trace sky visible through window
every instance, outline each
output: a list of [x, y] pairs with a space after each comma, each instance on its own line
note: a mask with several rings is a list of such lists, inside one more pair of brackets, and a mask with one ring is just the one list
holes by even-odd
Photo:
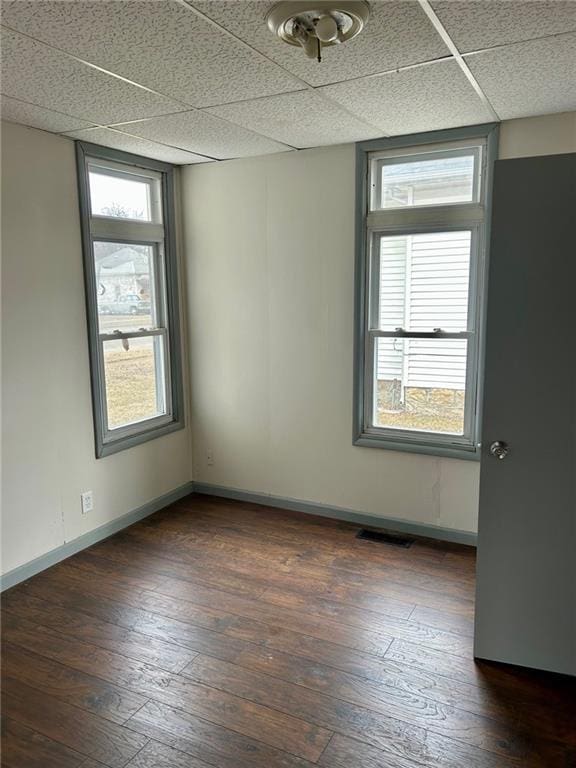
[[91, 171], [89, 175], [90, 181], [90, 193], [92, 214], [97, 215], [115, 216], [121, 218], [126, 218], [150, 221], [149, 184], [134, 180], [96, 173]]

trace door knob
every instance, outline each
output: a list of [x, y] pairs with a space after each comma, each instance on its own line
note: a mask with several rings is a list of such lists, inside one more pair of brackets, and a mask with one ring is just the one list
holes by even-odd
[[495, 457], [501, 460], [505, 458], [509, 452], [509, 448], [508, 444], [502, 441], [494, 441], [490, 446], [490, 453]]

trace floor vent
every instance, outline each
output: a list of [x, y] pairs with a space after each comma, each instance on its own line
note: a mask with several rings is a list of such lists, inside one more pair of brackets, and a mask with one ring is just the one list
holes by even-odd
[[393, 545], [406, 548], [410, 547], [414, 540], [400, 536], [400, 535], [366, 529], [362, 529], [357, 532], [356, 538]]

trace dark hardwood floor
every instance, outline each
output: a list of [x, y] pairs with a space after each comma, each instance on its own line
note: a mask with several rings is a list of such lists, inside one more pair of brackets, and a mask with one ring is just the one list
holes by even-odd
[[2, 596], [3, 766], [11, 768], [283, 768], [477, 768], [566, 768], [576, 765], [576, 683], [572, 679], [473, 661], [474, 551], [470, 548], [419, 539], [408, 549], [356, 539], [354, 525], [210, 497], [191, 496], [9, 590]]

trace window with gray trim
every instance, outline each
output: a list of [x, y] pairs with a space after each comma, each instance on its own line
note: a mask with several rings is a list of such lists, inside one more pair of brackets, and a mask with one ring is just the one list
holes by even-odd
[[99, 458], [183, 427], [182, 376], [181, 372], [177, 267], [174, 243], [173, 170], [170, 165], [77, 141], [77, 153], [91, 370], [96, 453]]
[[479, 439], [482, 339], [489, 192], [496, 142], [496, 126], [490, 125], [432, 134], [365, 142], [357, 145], [358, 180], [355, 409], [354, 444], [467, 458], [479, 457]]

